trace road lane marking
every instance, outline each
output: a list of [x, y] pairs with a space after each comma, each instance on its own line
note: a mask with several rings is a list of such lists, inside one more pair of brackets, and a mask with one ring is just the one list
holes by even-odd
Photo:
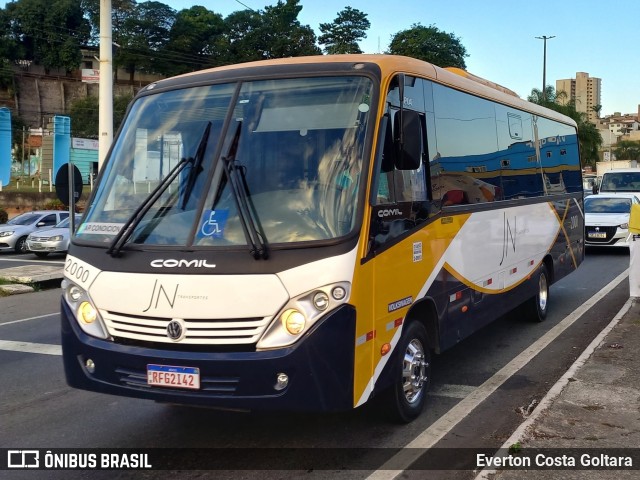
[[58, 316], [60, 312], [54, 312], [56, 313], [51, 313], [32, 317], [21, 319], [0, 323], [0, 326], [2, 326], [14, 324], [44, 318], [54, 316]]
[[0, 262], [4, 261], [9, 262], [35, 263], [54, 264], [64, 265], [65, 261], [63, 260], [45, 260], [29, 259], [7, 258], [0, 258]]
[[62, 355], [62, 350], [60, 345], [56, 345], [36, 343], [16, 341], [12, 341], [0, 340], [0, 350], [13, 351], [17, 352], [55, 355], [59, 356]]
[[614, 289], [628, 276], [630, 270], [626, 269], [613, 280], [546, 333], [491, 377], [432, 424], [399, 452], [381, 467], [370, 475], [366, 480], [392, 480], [400, 476], [405, 470], [387, 469], [392, 465], [403, 464], [407, 468], [423, 454], [425, 449], [431, 448], [503, 384], [575, 322], [586, 312]]

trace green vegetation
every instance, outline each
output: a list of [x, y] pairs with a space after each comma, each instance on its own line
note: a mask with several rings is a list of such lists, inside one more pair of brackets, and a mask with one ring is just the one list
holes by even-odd
[[640, 141], [619, 141], [616, 145], [614, 152], [615, 156], [619, 159], [630, 160], [640, 160]]
[[[352, 53], [361, 53], [358, 42], [365, 38], [371, 25], [365, 12], [346, 6], [332, 22], [319, 24], [319, 38], [311, 26], [301, 24], [298, 17], [303, 7], [298, 0], [280, 0], [262, 10], [244, 9], [229, 14], [226, 18], [200, 5], [178, 11], [159, 1], [112, 0], [112, 20], [115, 69], [124, 68], [133, 80], [135, 72], [154, 73], [167, 76], [218, 66], [249, 61], [310, 55]], [[99, 45], [99, 22], [100, 0], [15, 0], [0, 8], [0, 62], [0, 86], [11, 84], [8, 67], [11, 61], [31, 62], [49, 68], [77, 69], [81, 59], [81, 45]], [[417, 24], [394, 35], [388, 52], [423, 59], [441, 66], [465, 67], [466, 50], [455, 35], [441, 31], [434, 26], [425, 27]]]
[[442, 67], [456, 67], [464, 69], [466, 66], [464, 58], [468, 56], [465, 48], [454, 34], [443, 32], [433, 25], [426, 27], [419, 24], [414, 24], [411, 28], [397, 33], [393, 37], [389, 49], [389, 53], [399, 55], [404, 55], [420, 59]]
[[[73, 129], [74, 136], [83, 138], [98, 139], [99, 123], [99, 101], [97, 97], [93, 96], [79, 99], [71, 104], [69, 115]], [[113, 117], [113, 124], [114, 131], [117, 131], [124, 117], [128, 105], [133, 98], [130, 94], [125, 96], [118, 96], [114, 98]]]
[[363, 53], [357, 42], [365, 38], [367, 30], [370, 28], [370, 23], [365, 13], [347, 6], [344, 10], [339, 13], [335, 20], [331, 23], [320, 23], [320, 31], [323, 33], [318, 40], [320, 44], [324, 45], [324, 51], [328, 54], [336, 54]]

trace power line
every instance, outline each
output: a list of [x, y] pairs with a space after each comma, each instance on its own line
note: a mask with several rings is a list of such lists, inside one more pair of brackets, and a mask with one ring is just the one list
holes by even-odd
[[245, 7], [245, 8], [255, 12], [257, 10], [255, 10], [242, 2], [238, 0], [235, 0], [236, 2], [237, 3]]

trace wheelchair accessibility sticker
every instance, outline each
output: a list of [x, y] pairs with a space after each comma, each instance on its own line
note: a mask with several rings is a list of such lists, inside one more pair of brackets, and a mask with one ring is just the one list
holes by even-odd
[[211, 237], [214, 238], [222, 238], [224, 234], [224, 230], [228, 217], [228, 210], [209, 210], [204, 211], [197, 236], [199, 238]]

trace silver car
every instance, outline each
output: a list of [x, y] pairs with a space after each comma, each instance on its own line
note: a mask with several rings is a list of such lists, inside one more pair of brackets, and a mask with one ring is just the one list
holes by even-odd
[[64, 219], [68, 217], [69, 213], [64, 211], [34, 211], [21, 214], [11, 219], [5, 224], [0, 225], [0, 251], [7, 250], [14, 250], [18, 253], [23, 253], [27, 251], [26, 241], [29, 234], [41, 228], [54, 226]]
[[[71, 235], [70, 234], [69, 218], [68, 217], [53, 227], [40, 229], [28, 235], [26, 243], [28, 250], [39, 257], [45, 257], [50, 253], [66, 253], [68, 249]], [[76, 225], [79, 221], [80, 217], [78, 214], [75, 218]]]

